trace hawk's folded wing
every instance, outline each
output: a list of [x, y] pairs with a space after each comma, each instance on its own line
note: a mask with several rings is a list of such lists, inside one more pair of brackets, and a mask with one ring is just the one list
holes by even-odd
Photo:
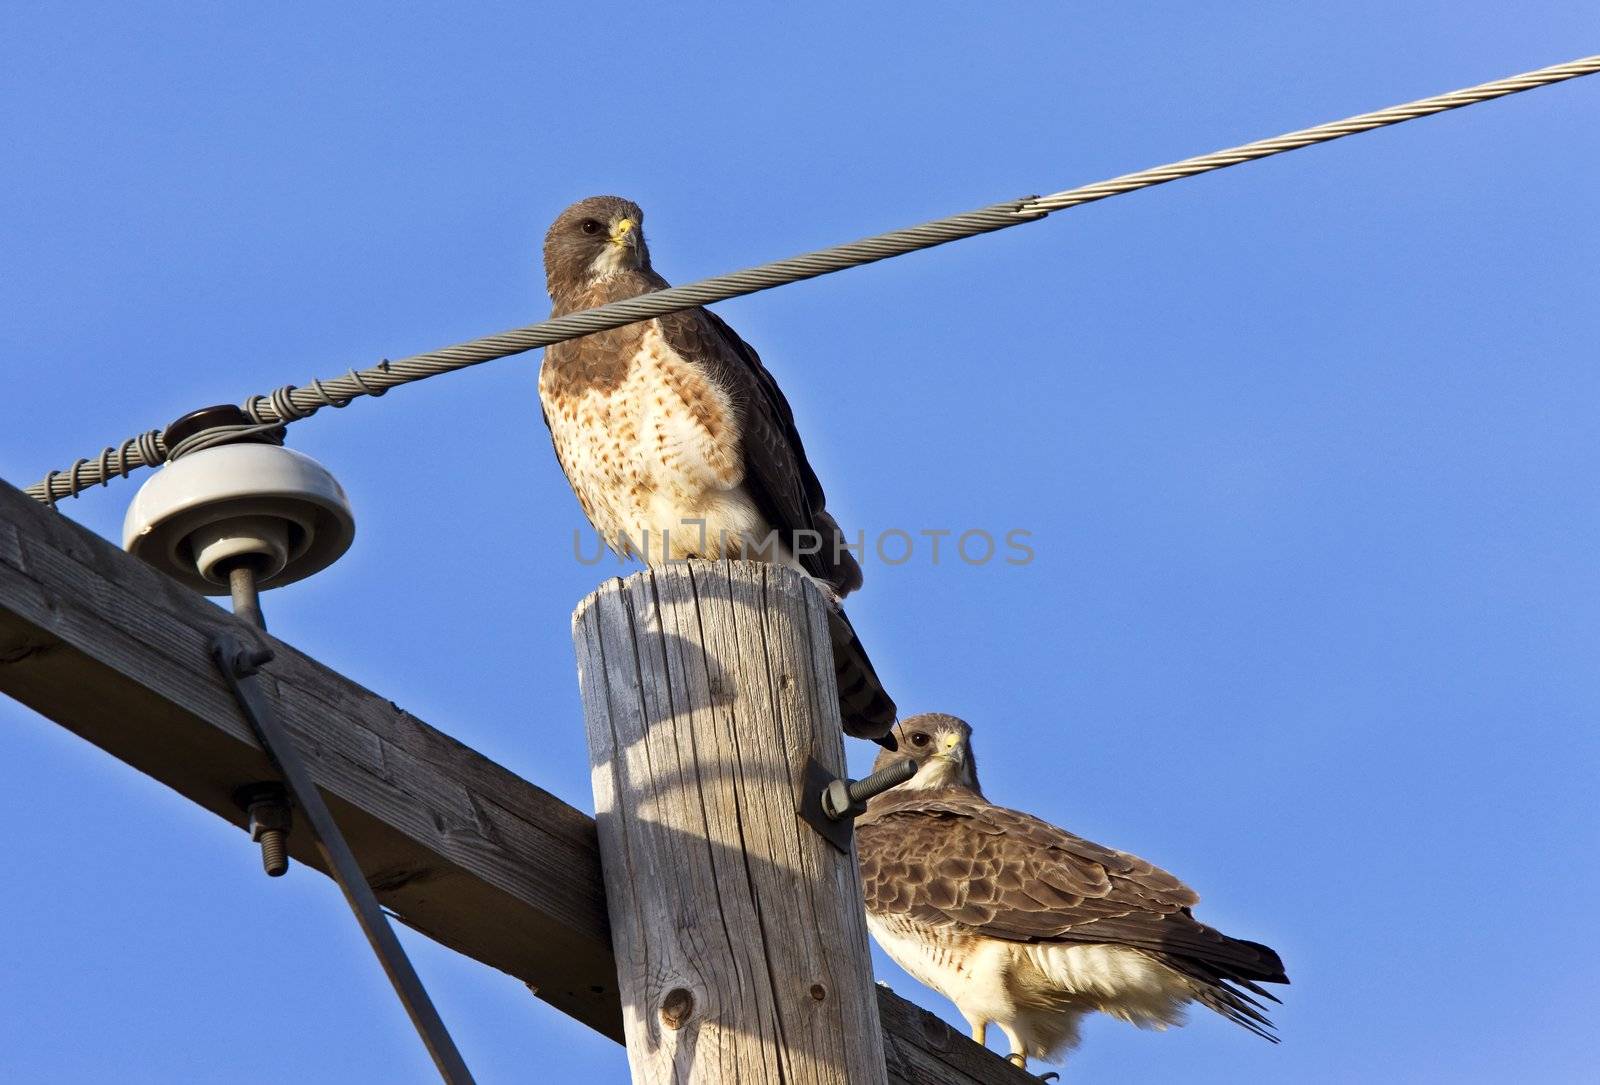
[[1119, 944], [1162, 955], [1187, 958], [1230, 979], [1285, 982], [1279, 957], [1265, 946], [1229, 937], [1195, 920], [1189, 910], [1200, 898], [1173, 875], [1134, 855], [1103, 847], [1026, 814], [988, 803], [982, 797], [948, 793], [924, 798], [909, 796], [857, 823], [857, 843], [868, 910], [875, 914], [901, 914], [933, 926], [960, 925], [979, 935], [1008, 941]]
[[788, 547], [795, 548], [796, 532], [820, 534], [821, 547], [803, 545], [799, 560], [809, 574], [829, 584], [840, 597], [861, 585], [861, 568], [842, 544], [842, 533], [825, 510], [825, 493], [807, 458], [787, 400], [753, 348], [716, 315], [700, 308], [660, 316], [660, 325], [670, 346], [681, 356], [707, 368], [719, 385], [729, 392], [738, 415], [746, 471], [745, 484], [758, 509]]

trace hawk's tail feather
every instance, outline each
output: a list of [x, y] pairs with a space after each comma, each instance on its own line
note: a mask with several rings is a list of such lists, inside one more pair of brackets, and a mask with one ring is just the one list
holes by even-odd
[[1196, 1000], [1231, 1021], [1271, 1043], [1281, 1043], [1281, 1038], [1276, 1034], [1274, 1025], [1265, 1015], [1243, 1002], [1237, 991], [1226, 986], [1200, 988], [1196, 994]]
[[885, 690], [845, 613], [836, 604], [829, 607], [829, 631], [839, 696], [841, 719], [845, 733], [854, 737], [871, 739], [890, 749], [896, 748], [892, 732], [898, 708]]
[[[1281, 1001], [1237, 970], [1183, 955], [1165, 954], [1161, 957], [1167, 965], [1189, 979], [1194, 999], [1211, 1010], [1272, 1043], [1282, 1042], [1275, 1032], [1275, 1026], [1265, 1012], [1266, 1007], [1251, 994], [1258, 995], [1276, 1003]], [[1263, 974], [1257, 977], [1270, 982], [1289, 982], [1279, 967], [1277, 980]], [[1245, 943], [1254, 947], [1258, 943]]]
[[[1232, 981], [1257, 996], [1282, 1006], [1282, 1000], [1272, 993], [1263, 988], [1252, 980], [1235, 977]], [[1288, 983], [1287, 977], [1280, 982]]]

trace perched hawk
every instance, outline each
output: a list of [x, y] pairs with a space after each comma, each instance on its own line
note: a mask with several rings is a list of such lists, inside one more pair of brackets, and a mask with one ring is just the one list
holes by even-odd
[[[695, 308], [552, 345], [545, 354], [538, 384], [543, 410], [560, 463], [591, 523], [614, 551], [652, 564], [688, 558], [768, 560], [796, 568], [823, 586], [830, 601], [830, 630], [846, 732], [892, 745], [893, 706], [837, 601], [862, 584], [862, 574], [837, 524], [826, 510], [824, 492], [805, 455], [790, 406], [754, 350], [714, 313]], [[544, 263], [554, 317], [662, 289], [670, 285], [652, 269], [638, 206], [619, 197], [601, 196], [581, 200], [558, 215], [544, 241]]]
[[992, 1021], [1010, 1040], [1012, 1061], [1025, 1067], [1028, 1056], [1056, 1061], [1077, 1043], [1080, 1018], [1095, 1010], [1156, 1030], [1181, 1023], [1184, 1006], [1194, 1000], [1275, 1043], [1272, 1026], [1254, 995], [1278, 1001], [1258, 983], [1288, 983], [1279, 956], [1265, 945], [1229, 937], [1193, 919], [1198, 896], [1175, 877], [1134, 856], [1097, 845], [1026, 814], [989, 803], [979, 788], [967, 723], [947, 715], [925, 713], [896, 725], [902, 754], [879, 753], [879, 769], [907, 754], [919, 764], [911, 780], [872, 799], [855, 826], [870, 931], [885, 951], [907, 972], [955, 1002], [981, 1045]]

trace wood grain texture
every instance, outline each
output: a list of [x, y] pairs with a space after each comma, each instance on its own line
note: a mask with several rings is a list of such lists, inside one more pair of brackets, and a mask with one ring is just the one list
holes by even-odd
[[597, 825], [634, 1082], [838, 1084], [887, 1081], [858, 878], [853, 858], [837, 851], [797, 816], [807, 761], [812, 758], [841, 775], [844, 759], [824, 601], [812, 583], [789, 569], [759, 563], [695, 561], [658, 567], [606, 584], [582, 603], [573, 619], [597, 808]]
[[[236, 786], [276, 776], [207, 652], [211, 634], [225, 628], [243, 643], [266, 643], [277, 655], [262, 671], [265, 691], [306, 761], [381, 903], [424, 934], [523, 979], [556, 1008], [619, 1040], [622, 1034], [592, 820], [362, 687], [253, 627], [8, 486], [0, 485], [0, 689], [241, 828], [245, 819], [230, 798]], [[292, 832], [290, 854], [311, 868], [323, 869], [308, 832]]]
[[954, 1028], [936, 1015], [898, 996], [884, 986], [878, 986], [880, 1019], [885, 1038], [887, 1071], [891, 1083], [925, 1083], [929, 1085], [949, 1085], [982, 1082], [991, 1085], [1039, 1085], [1039, 1078], [1016, 1066], [992, 1051], [973, 1042], [967, 1034]]
[[[209, 635], [221, 629], [271, 645], [278, 655], [263, 671], [273, 703], [297, 743], [381, 902], [405, 922], [445, 945], [529, 983], [546, 1002], [620, 1042], [624, 1031], [593, 820], [344, 676], [243, 623], [74, 523], [0, 481], [0, 690], [241, 828], [244, 820], [230, 799], [234, 787], [267, 775], [269, 766], [206, 652]], [[890, 1082], [896, 1085], [971, 1085], [1036, 1081], [888, 990], [877, 988]], [[316, 870], [320, 859], [301, 833], [291, 835], [291, 854]], [[533, 719], [528, 727], [577, 724]]]

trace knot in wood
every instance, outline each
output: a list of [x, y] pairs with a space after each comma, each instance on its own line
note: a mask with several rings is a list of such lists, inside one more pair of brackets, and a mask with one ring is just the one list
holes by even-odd
[[824, 1000], [827, 996], [826, 988], [821, 983], [815, 983], [810, 986], [809, 991], [810, 997], [814, 1000], [820, 1002]]
[[667, 992], [663, 1000], [659, 1011], [662, 1022], [668, 1029], [679, 1030], [686, 1024], [693, 1012], [695, 1003], [692, 993], [685, 988], [677, 987]]

